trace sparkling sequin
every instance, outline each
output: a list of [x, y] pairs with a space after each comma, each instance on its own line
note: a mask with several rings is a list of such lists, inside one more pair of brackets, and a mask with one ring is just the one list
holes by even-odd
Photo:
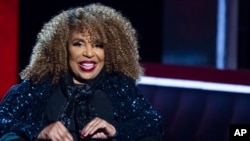
[[[117, 140], [135, 140], [144, 136], [148, 136], [153, 135], [163, 136], [162, 117], [154, 109], [144, 97], [136, 86], [135, 81], [128, 77], [120, 73], [110, 74], [105, 73], [103, 80], [95, 83], [95, 87], [90, 86], [86, 87], [86, 90], [91, 91], [97, 89], [101, 90], [106, 93], [110, 100], [112, 104], [114, 117], [117, 123], [114, 125], [118, 133], [115, 138]], [[49, 77], [43, 80], [39, 83], [35, 84], [30, 81], [25, 81], [18, 85], [12, 88], [8, 93], [4, 99], [1, 104], [0, 111], [0, 136], [11, 130], [14, 130], [22, 132], [25, 135], [31, 140], [35, 140], [40, 131], [45, 127], [45, 125], [49, 124], [44, 117], [47, 103], [48, 98], [53, 91], [55, 86], [51, 84]], [[70, 113], [66, 111], [60, 114], [61, 118], [65, 118], [64, 120], [65, 124], [70, 124], [69, 120], [65, 114]], [[85, 120], [89, 116], [89, 112], [85, 117], [81, 118], [81, 120]]]

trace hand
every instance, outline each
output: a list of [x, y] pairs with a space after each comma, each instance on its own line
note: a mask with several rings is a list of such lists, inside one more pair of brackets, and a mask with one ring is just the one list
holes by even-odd
[[39, 139], [55, 141], [73, 141], [73, 137], [72, 136], [64, 125], [59, 121], [55, 122], [47, 126], [39, 133], [38, 138]]
[[93, 139], [106, 139], [110, 137], [114, 137], [116, 133], [116, 130], [113, 125], [112, 125], [106, 121], [100, 118], [97, 117], [92, 120], [82, 129], [81, 134], [81, 138], [84, 138], [89, 137]]

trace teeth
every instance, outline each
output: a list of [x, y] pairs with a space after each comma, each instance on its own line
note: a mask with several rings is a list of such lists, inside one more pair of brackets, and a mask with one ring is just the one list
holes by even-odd
[[82, 63], [81, 66], [87, 69], [89, 69], [95, 66], [94, 65], [93, 63]]
[[91, 63], [86, 63], [81, 65], [84, 65], [82, 66], [91, 67], [95, 65], [93, 63], [89, 64]]

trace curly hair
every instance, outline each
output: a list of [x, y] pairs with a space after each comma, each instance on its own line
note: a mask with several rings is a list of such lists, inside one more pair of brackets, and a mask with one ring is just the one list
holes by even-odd
[[20, 74], [22, 80], [30, 79], [36, 82], [40, 81], [45, 76], [49, 74], [53, 75], [53, 81], [54, 83], [58, 82], [61, 74], [69, 71], [68, 60], [68, 45], [67, 45], [70, 35], [75, 31], [83, 33], [86, 32], [91, 35], [91, 41], [99, 41], [103, 43], [105, 55], [105, 68], [108, 73], [116, 72], [120, 72], [136, 80], [143, 73], [143, 69], [140, 65], [139, 61], [138, 44], [137, 35], [136, 31], [132, 26], [129, 20], [118, 11], [112, 8], [99, 3], [95, 3], [82, 7], [78, 7], [66, 10], [53, 17], [48, 23], [46, 23], [38, 34], [36, 43], [32, 51], [30, 62]]

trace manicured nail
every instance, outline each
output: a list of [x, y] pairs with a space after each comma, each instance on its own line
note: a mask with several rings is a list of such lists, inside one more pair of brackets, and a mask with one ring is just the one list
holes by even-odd
[[81, 134], [80, 136], [82, 139], [85, 138], [84, 134]]

